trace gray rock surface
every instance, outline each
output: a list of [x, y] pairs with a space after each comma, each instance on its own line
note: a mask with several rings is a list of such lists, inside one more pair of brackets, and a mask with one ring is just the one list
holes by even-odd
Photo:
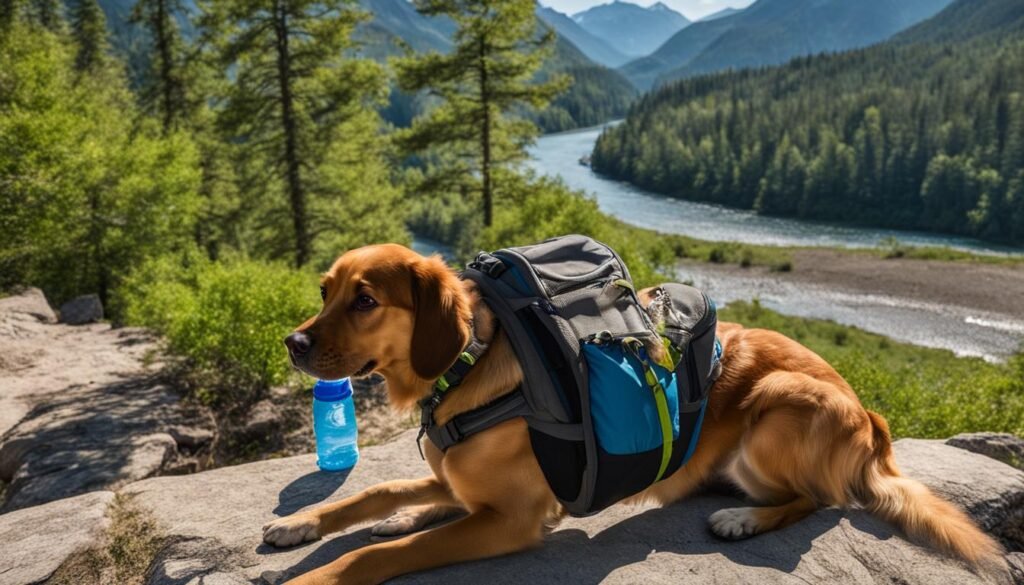
[[60, 310], [60, 322], [69, 325], [79, 325], [101, 321], [104, 317], [104, 312], [101, 300], [97, 294], [90, 294], [77, 297], [61, 305]]
[[959, 448], [991, 457], [1020, 469], [1024, 469], [1024, 439], [1008, 433], [977, 432], [979, 433], [964, 433], [948, 439], [945, 443]]
[[39, 506], [0, 515], [0, 585], [25, 585], [41, 583], [51, 576], [58, 567], [73, 554], [92, 545], [98, 538], [108, 523], [105, 511], [115, 496], [111, 491], [97, 491]]
[[44, 314], [48, 306], [38, 291], [30, 289], [21, 295], [0, 299], [0, 481], [10, 482], [0, 504], [0, 513], [99, 489], [114, 489], [126, 483], [159, 474], [178, 457], [177, 442], [168, 433], [172, 427], [192, 436], [212, 433], [213, 423], [207, 418], [195, 416], [180, 405], [179, 397], [162, 379], [163, 364], [151, 358], [160, 356], [155, 338], [144, 330], [131, 328], [113, 329], [105, 323], [73, 327], [56, 323]]
[[0, 315], [12, 317], [19, 315], [26, 316], [40, 322], [53, 324], [57, 322], [57, 317], [41, 290], [37, 288], [25, 288], [9, 296], [0, 298]]
[[[744, 504], [734, 496], [709, 493], [665, 509], [617, 506], [587, 519], [567, 519], [538, 550], [406, 576], [394, 582], [407, 584], [602, 583], [884, 583], [917, 584], [981, 582], [979, 578], [960, 564], [906, 541], [894, 527], [861, 511], [821, 510], [792, 527], [739, 542], [723, 542], [713, 537], [706, 528], [706, 519], [715, 510]], [[348, 475], [317, 472], [313, 455], [252, 463], [189, 476], [152, 478], [126, 486], [123, 491], [136, 495], [136, 502], [151, 510], [177, 543], [164, 551], [151, 575], [150, 585], [189, 583], [214, 575], [226, 582], [278, 583], [327, 562], [352, 549], [369, 543], [368, 525], [300, 547], [278, 551], [261, 543], [261, 526], [267, 521], [322, 502], [336, 500], [382, 480], [420, 476], [428, 472], [413, 443], [415, 432], [407, 432], [388, 444], [363, 449], [361, 463]], [[905, 473], [917, 478], [966, 508], [980, 522], [1011, 542], [1020, 529], [1020, 518], [1014, 515], [1024, 497], [1024, 474], [997, 461], [934, 441], [904, 440], [896, 443], [897, 458]]]

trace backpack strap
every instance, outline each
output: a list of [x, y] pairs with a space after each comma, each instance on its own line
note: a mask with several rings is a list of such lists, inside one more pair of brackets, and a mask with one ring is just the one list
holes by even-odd
[[430, 396], [420, 401], [421, 417], [420, 431], [417, 437], [417, 446], [423, 459], [421, 440], [425, 434], [437, 448], [443, 452], [452, 446], [474, 434], [504, 421], [529, 413], [529, 408], [519, 387], [491, 402], [472, 410], [457, 415], [443, 425], [436, 425], [434, 418], [434, 412], [449, 392], [459, 386], [489, 347], [489, 343], [483, 342], [477, 338], [474, 330], [470, 342], [452, 365], [434, 384], [434, 391]]
[[438, 450], [443, 452], [473, 435], [513, 418], [521, 417], [530, 414], [530, 409], [519, 386], [513, 391], [477, 408], [457, 415], [443, 425], [432, 424], [426, 429], [425, 433]]

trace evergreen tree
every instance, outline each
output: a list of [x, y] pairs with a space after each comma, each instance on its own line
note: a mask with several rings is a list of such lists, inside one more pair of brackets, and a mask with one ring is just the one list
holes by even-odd
[[184, 48], [176, 16], [186, 13], [181, 0], [138, 0], [133, 9], [131, 22], [144, 26], [152, 39], [153, 47], [150, 59], [152, 69], [146, 81], [141, 101], [148, 111], [156, 114], [161, 121], [165, 133], [169, 132], [188, 117], [189, 106], [184, 68]]
[[76, 69], [81, 72], [96, 72], [107, 64], [107, 55], [109, 48], [105, 16], [97, 0], [77, 0], [71, 10], [71, 23], [74, 38], [77, 44], [77, 52], [75, 62]]
[[[219, 122], [238, 151], [236, 171], [241, 191], [247, 195], [237, 213], [251, 219], [248, 227], [258, 254], [274, 257], [290, 255], [297, 266], [306, 265], [320, 245], [316, 240], [330, 232], [313, 225], [314, 207], [334, 201], [334, 221], [348, 221], [346, 233], [358, 229], [359, 215], [346, 215], [344, 208], [346, 200], [356, 208], [356, 198], [374, 196], [378, 205], [360, 209], [371, 216], [383, 212], [393, 215], [388, 234], [403, 239], [400, 220], [394, 209], [394, 192], [381, 165], [382, 152], [378, 144], [379, 121], [373, 108], [385, 98], [386, 82], [380, 66], [366, 60], [351, 58], [353, 29], [364, 17], [351, 0], [315, 2], [311, 0], [228, 0], [207, 2], [202, 24], [206, 36], [214, 40], [229, 86]], [[337, 165], [348, 165], [348, 171], [365, 171], [364, 176], [350, 176], [337, 172]], [[342, 147], [346, 144], [364, 144], [363, 151], [353, 152]], [[291, 220], [284, 226], [279, 220], [283, 215]]]
[[34, 17], [45, 29], [58, 34], [65, 32], [65, 22], [63, 12], [63, 8], [61, 0], [32, 0]]
[[538, 29], [534, 0], [416, 0], [417, 9], [429, 17], [450, 17], [457, 25], [453, 50], [447, 54], [432, 53], [400, 60], [396, 64], [400, 87], [407, 92], [427, 91], [442, 102], [431, 111], [414, 121], [413, 127], [400, 136], [400, 143], [408, 153], [434, 156], [434, 165], [425, 188], [449, 192], [455, 187], [474, 190], [481, 195], [484, 226], [493, 224], [495, 193], [501, 189], [495, 180], [525, 158], [525, 148], [536, 135], [536, 126], [519, 115], [524, 108], [542, 108], [566, 87], [566, 77], [556, 75], [543, 82], [535, 82], [534, 77], [551, 49], [554, 38], [552, 31]]

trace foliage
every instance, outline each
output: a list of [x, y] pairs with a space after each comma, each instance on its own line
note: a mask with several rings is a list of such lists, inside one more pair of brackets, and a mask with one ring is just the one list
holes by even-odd
[[849, 53], [800, 58], [780, 67], [723, 73], [674, 83], [648, 95], [636, 106], [625, 123], [603, 133], [592, 156], [595, 170], [673, 196], [753, 209], [761, 213], [902, 228], [945, 231], [1016, 244], [1024, 243], [1024, 96], [1024, 4], [986, 0], [970, 10], [983, 13], [993, 5], [1005, 8], [1000, 20], [962, 34], [956, 21], [946, 26], [957, 30], [955, 41], [918, 31], [912, 37]]
[[720, 319], [778, 331], [800, 342], [820, 355], [836, 368], [853, 387], [865, 407], [878, 412], [886, 418], [895, 437], [945, 438], [962, 432], [988, 431], [1013, 433], [1024, 437], [1024, 354], [1018, 355], [1005, 364], [988, 363], [978, 358], [955, 357], [950, 351], [926, 348], [895, 342], [885, 337], [831, 322], [784, 316], [764, 308], [756, 300], [753, 304], [741, 303], [731, 304], [720, 312]]
[[448, 54], [431, 53], [395, 60], [400, 88], [408, 92], [428, 91], [441, 101], [430, 112], [416, 119], [411, 128], [399, 134], [398, 141], [406, 153], [430, 156], [429, 173], [420, 191], [466, 191], [481, 195], [484, 226], [492, 226], [495, 200], [502, 195], [499, 176], [511, 176], [501, 172], [526, 157], [525, 148], [538, 132], [530, 121], [509, 115], [519, 109], [543, 107], [565, 87], [565, 79], [557, 75], [540, 84], [532, 80], [548, 53], [555, 36], [549, 31], [538, 37], [534, 2], [530, 0], [509, 0], [483, 3], [472, 0], [417, 0], [417, 10], [428, 16], [447, 16], [455, 22], [454, 49]]
[[179, 247], [190, 238], [197, 210], [198, 163], [195, 148], [187, 136], [176, 133], [163, 138], [152, 123], [133, 124], [135, 105], [120, 76], [113, 69], [102, 69], [93, 75], [75, 73], [76, 50], [60, 37], [29, 23], [10, 29], [0, 42], [0, 159], [0, 233], [4, 234], [0, 251], [0, 287], [19, 283], [41, 285], [54, 302], [83, 292], [99, 292], [104, 301], [125, 273], [150, 255]]
[[286, 382], [294, 375], [281, 341], [294, 327], [319, 311], [320, 305], [314, 273], [294, 269], [282, 264], [235, 258], [213, 262], [194, 252], [180, 256], [166, 256], [149, 261], [133, 273], [119, 291], [119, 301], [126, 321], [152, 328], [165, 336], [170, 349], [189, 358], [195, 369], [207, 375], [202, 378], [208, 386], [198, 389], [199, 397], [215, 403], [255, 400], [268, 387]]

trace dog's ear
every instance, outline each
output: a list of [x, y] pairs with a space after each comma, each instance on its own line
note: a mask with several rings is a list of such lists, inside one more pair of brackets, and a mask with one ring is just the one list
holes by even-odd
[[470, 309], [460, 281], [438, 256], [421, 259], [413, 268], [413, 296], [415, 311], [415, 322], [411, 345], [411, 364], [416, 374], [422, 379], [433, 380], [441, 376], [455, 360], [468, 343], [470, 334], [469, 329]]

